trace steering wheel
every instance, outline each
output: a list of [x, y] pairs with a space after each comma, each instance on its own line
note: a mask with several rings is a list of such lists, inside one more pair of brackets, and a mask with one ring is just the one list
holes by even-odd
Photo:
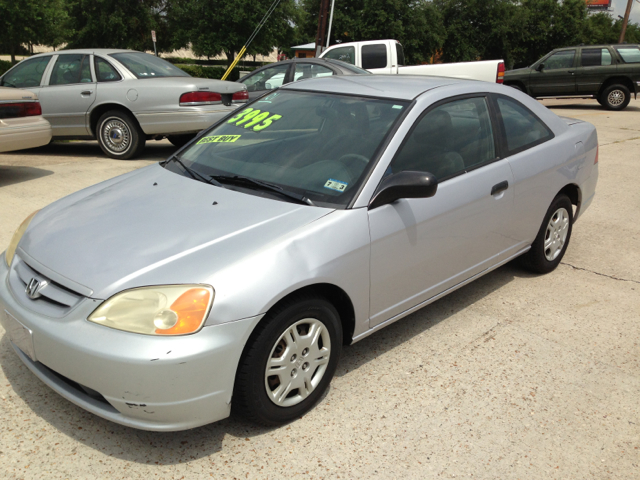
[[340, 157], [338, 161], [344, 165], [348, 170], [354, 179], [359, 177], [362, 172], [366, 167], [369, 163], [369, 159], [365, 156], [358, 154], [353, 153], [349, 154], [346, 154]]

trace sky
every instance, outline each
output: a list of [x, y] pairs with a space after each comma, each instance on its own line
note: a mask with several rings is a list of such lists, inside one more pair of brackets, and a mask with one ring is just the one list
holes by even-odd
[[[623, 17], [626, 9], [627, 4], [627, 0], [613, 0], [612, 4], [613, 10], [610, 12], [614, 19], [619, 15]], [[630, 22], [636, 23], [640, 23], [640, 3], [636, 0], [634, 0], [630, 15]]]

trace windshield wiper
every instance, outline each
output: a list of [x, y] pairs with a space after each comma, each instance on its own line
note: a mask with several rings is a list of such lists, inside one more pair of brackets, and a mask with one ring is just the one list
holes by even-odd
[[211, 175], [210, 178], [218, 182], [256, 188], [276, 193], [301, 203], [313, 206], [316, 206], [310, 199], [304, 196], [285, 190], [280, 186], [258, 180], [248, 177], [236, 175]]
[[197, 180], [202, 181], [209, 184], [224, 188], [221, 183], [212, 178], [208, 178], [194, 170], [186, 166], [180, 159], [177, 155], [172, 155], [169, 159], [164, 162], [163, 166], [169, 162], [174, 161], [180, 165], [193, 179]]

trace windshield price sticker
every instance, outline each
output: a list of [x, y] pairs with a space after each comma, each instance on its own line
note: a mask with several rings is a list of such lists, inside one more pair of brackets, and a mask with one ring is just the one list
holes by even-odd
[[232, 143], [237, 141], [242, 135], [217, 135], [215, 136], [210, 136], [204, 137], [197, 142], [197, 145], [201, 144], [216, 143]]
[[348, 185], [347, 183], [332, 179], [330, 179], [325, 183], [324, 187], [330, 189], [341, 192], [344, 192]]
[[249, 128], [253, 127], [253, 131], [257, 132], [263, 130], [268, 127], [274, 122], [282, 118], [282, 116], [277, 114], [271, 115], [270, 112], [258, 110], [260, 109], [246, 108], [237, 115], [229, 119], [227, 123], [240, 127]]

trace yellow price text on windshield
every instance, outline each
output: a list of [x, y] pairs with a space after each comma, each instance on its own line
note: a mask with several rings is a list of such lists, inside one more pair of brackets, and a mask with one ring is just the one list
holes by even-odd
[[242, 135], [218, 135], [216, 136], [210, 136], [204, 137], [197, 142], [197, 144], [218, 143], [232, 143], [238, 140]]
[[282, 118], [282, 116], [277, 114], [271, 115], [270, 112], [258, 110], [260, 109], [247, 108], [227, 121], [227, 123], [244, 128], [251, 128], [257, 132], [265, 129], [271, 125], [274, 122]]

